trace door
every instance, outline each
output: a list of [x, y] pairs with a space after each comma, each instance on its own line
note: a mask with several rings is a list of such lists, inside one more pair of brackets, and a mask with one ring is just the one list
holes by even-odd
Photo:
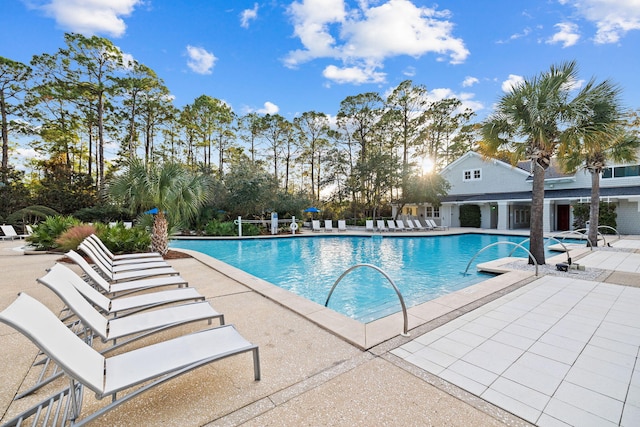
[[557, 231], [566, 231], [570, 229], [570, 205], [557, 205]]

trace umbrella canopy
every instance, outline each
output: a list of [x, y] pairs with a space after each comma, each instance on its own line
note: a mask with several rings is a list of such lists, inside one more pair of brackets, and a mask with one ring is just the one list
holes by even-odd
[[310, 207], [306, 209], [305, 208], [304, 212], [315, 213], [317, 213], [321, 211], [318, 208], [314, 207]]
[[158, 208], [153, 208], [149, 210], [143, 213], [147, 214], [157, 214], [159, 212]]

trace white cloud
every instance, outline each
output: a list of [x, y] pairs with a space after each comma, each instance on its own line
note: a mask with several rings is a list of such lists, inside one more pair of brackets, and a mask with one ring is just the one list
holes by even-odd
[[277, 114], [279, 111], [279, 107], [273, 103], [268, 101], [263, 104], [263, 108], [261, 109], [256, 110], [257, 113], [262, 114], [271, 114], [269, 115]]
[[640, 30], [640, 0], [561, 0], [560, 4], [570, 4], [586, 19], [596, 24], [597, 30], [594, 40], [597, 44], [616, 43], [628, 32], [634, 30]]
[[291, 3], [289, 10], [294, 26], [294, 33], [301, 41], [304, 48], [289, 52], [285, 60], [285, 65], [292, 68], [317, 58], [331, 58], [341, 61], [341, 66], [332, 65], [324, 69], [325, 78], [335, 78], [339, 83], [368, 81], [377, 82], [384, 78], [384, 74], [374, 70], [382, 67], [387, 58], [403, 55], [417, 57], [434, 52], [440, 60], [448, 58], [449, 62], [456, 64], [464, 61], [469, 54], [462, 39], [453, 37], [453, 24], [448, 11], [439, 11], [434, 8], [418, 7], [408, 0], [390, 0], [371, 8], [366, 0], [358, 2], [359, 8], [348, 10], [344, 0], [302, 0]]
[[34, 8], [44, 11], [46, 15], [54, 18], [57, 24], [64, 30], [85, 35], [105, 34], [114, 37], [120, 37], [125, 33], [126, 27], [122, 17], [127, 17], [132, 13], [135, 6], [141, 4], [143, 0], [48, 0]]
[[334, 65], [328, 65], [323, 71], [323, 76], [328, 79], [340, 84], [350, 83], [351, 84], [376, 83], [384, 82], [386, 75], [385, 73], [377, 72], [371, 67], [365, 67], [367, 66], [359, 67], [360, 66], [344, 67], [340, 68]]
[[559, 31], [546, 41], [547, 44], [551, 44], [562, 43], [562, 47], [564, 48], [572, 46], [576, 44], [580, 37], [580, 35], [578, 32], [578, 26], [574, 23], [566, 22], [553, 25]]
[[188, 45], [186, 49], [188, 58], [187, 64], [189, 68], [193, 71], [198, 74], [212, 74], [212, 69], [217, 59], [213, 53], [207, 51], [203, 48]]
[[448, 88], [437, 88], [428, 92], [427, 98], [430, 102], [434, 102], [446, 99], [456, 98], [461, 101], [461, 105], [456, 112], [461, 112], [468, 108], [473, 111], [476, 112], [484, 109], [484, 105], [479, 101], [473, 99], [476, 94], [465, 92], [455, 93], [454, 91]]
[[462, 83], [462, 86], [465, 87], [470, 87], [479, 82], [480, 81], [476, 78], [477, 77], [467, 76]]
[[514, 88], [520, 84], [524, 83], [524, 77], [519, 75], [510, 74], [507, 80], [503, 81], [501, 87], [504, 92], [510, 92]]
[[259, 8], [258, 3], [254, 3], [254, 5], [253, 9], [247, 9], [243, 10], [240, 17], [241, 19], [241, 27], [246, 28], [248, 28], [251, 20], [252, 21], [257, 18], [258, 10]]

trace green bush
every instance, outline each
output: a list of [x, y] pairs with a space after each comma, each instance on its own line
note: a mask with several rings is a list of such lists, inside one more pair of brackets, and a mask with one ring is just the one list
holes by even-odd
[[[237, 236], [237, 225], [230, 221], [224, 222], [215, 220], [211, 220], [204, 226], [204, 234], [208, 236]], [[254, 236], [260, 234], [260, 229], [255, 224], [247, 223], [242, 223], [242, 232], [243, 236]]]
[[479, 205], [461, 205], [460, 208], [460, 216], [459, 216], [461, 227], [472, 227], [479, 228], [481, 225], [481, 213]]
[[79, 220], [71, 216], [63, 216], [58, 215], [47, 217], [44, 221], [33, 227], [33, 233], [26, 238], [36, 250], [55, 250], [59, 248], [59, 244], [55, 241], [65, 232], [72, 227], [82, 224]]
[[[617, 220], [616, 205], [611, 203], [600, 202], [599, 209], [599, 215], [598, 222], [599, 226], [607, 226], [615, 229], [617, 226]], [[582, 229], [586, 228], [586, 221], [588, 221], [590, 216], [590, 204], [582, 203], [582, 204], [573, 204], [573, 215], [574, 219], [573, 224], [574, 229]], [[614, 234], [614, 231], [608, 228], [601, 228], [599, 231], [603, 234]]]
[[104, 224], [96, 224], [97, 229], [96, 234], [103, 242], [107, 248], [115, 254], [126, 253], [130, 253], [149, 252], [151, 245], [151, 234], [143, 227], [136, 226], [131, 228], [126, 228], [123, 223], [119, 222], [114, 226], [108, 226]]

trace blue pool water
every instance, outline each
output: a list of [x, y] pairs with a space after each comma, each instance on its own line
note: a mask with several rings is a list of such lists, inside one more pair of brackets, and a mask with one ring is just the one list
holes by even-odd
[[[478, 251], [492, 243], [500, 241], [519, 243], [524, 241], [526, 237], [482, 234], [465, 234], [463, 235], [407, 237], [390, 237], [317, 236], [292, 238], [221, 240], [176, 240], [171, 242], [172, 247], [199, 251], [290, 291], [323, 305], [332, 286], [342, 273], [356, 264], [369, 263], [378, 266], [388, 274], [400, 290], [408, 307], [428, 301], [487, 279], [493, 275], [476, 272], [476, 264], [510, 255], [516, 246], [508, 244], [500, 244], [486, 250], [476, 257], [467, 274], [463, 274], [469, 262]], [[330, 308], [352, 318], [365, 323], [399, 311], [400, 307], [399, 301], [389, 283], [379, 272], [369, 268], [358, 268], [346, 275], [334, 291], [329, 304]], [[518, 248], [511, 256], [526, 257], [527, 253]]]

